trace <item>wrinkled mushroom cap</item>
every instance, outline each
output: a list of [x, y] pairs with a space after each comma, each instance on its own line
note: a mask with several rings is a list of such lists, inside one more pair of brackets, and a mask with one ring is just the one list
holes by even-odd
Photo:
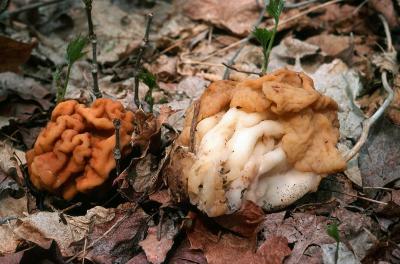
[[98, 99], [89, 107], [70, 99], [57, 105], [52, 113], [51, 120], [38, 136], [33, 149], [29, 150], [26, 154], [30, 179], [34, 186], [40, 190], [44, 190], [62, 195], [64, 199], [71, 199], [79, 192], [86, 192], [104, 183], [108, 178], [110, 173], [115, 167], [113, 152], [116, 138], [113, 120], [119, 118], [121, 122], [120, 135], [120, 147], [124, 155], [129, 149], [131, 135], [133, 131], [133, 125], [134, 113], [125, 110], [121, 103], [108, 99]]
[[314, 88], [313, 81], [307, 75], [287, 70], [280, 70], [257, 79], [239, 82], [229, 81], [218, 81], [211, 84], [200, 97], [198, 114], [196, 118], [194, 138], [190, 138], [195, 106], [188, 109], [184, 128], [175, 145], [167, 171], [167, 181], [173, 193], [180, 198], [189, 197], [191, 202], [211, 216], [216, 216], [237, 211], [243, 200], [250, 200], [267, 209], [273, 209], [289, 205], [308, 192], [316, 190], [322, 177], [330, 173], [343, 171], [346, 164], [336, 147], [339, 136], [337, 113], [338, 106], [334, 100], [317, 92]]

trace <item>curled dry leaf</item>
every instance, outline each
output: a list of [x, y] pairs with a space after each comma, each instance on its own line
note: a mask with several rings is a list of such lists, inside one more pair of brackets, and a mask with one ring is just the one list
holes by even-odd
[[21, 122], [21, 123], [30, 119], [34, 113], [49, 109], [51, 105], [50, 99], [51, 95], [50, 91], [34, 80], [30, 78], [26, 78], [11, 72], [0, 73], [0, 128], [9, 125], [9, 121], [12, 119]]
[[249, 34], [254, 23], [259, 15], [259, 11], [262, 7], [257, 4], [257, 1], [249, 0], [241, 0], [235, 1], [235, 4], [228, 4], [224, 1], [220, 0], [213, 0], [201, 1], [191, 0], [185, 2], [184, 11], [190, 18], [197, 20], [204, 20], [222, 28], [227, 29], [233, 33], [241, 36]]
[[11, 225], [13, 232], [17, 236], [19, 241], [30, 241], [46, 249], [50, 245], [52, 240], [56, 241], [60, 249], [63, 256], [72, 256], [80, 250], [80, 247], [73, 246], [73, 243], [83, 239], [88, 233], [91, 225], [94, 225], [110, 221], [115, 218], [116, 209], [106, 209], [102, 207], [95, 207], [87, 211], [86, 215], [73, 217], [64, 215], [67, 222], [65, 225], [61, 220], [59, 214], [56, 212], [39, 212], [21, 218]]
[[[161, 179], [159, 176], [168, 159], [170, 150], [169, 148], [164, 149], [161, 134], [161, 128], [168, 118], [173, 112], [169, 107], [161, 107], [159, 115], [156, 117], [151, 113], [146, 113], [141, 110], [135, 111], [135, 128], [131, 139], [131, 143], [134, 148], [137, 147], [140, 151], [140, 156], [133, 158], [127, 168], [114, 180], [113, 185], [117, 184], [120, 190], [128, 197], [135, 196], [137, 193], [150, 192], [157, 186]], [[173, 134], [171, 141], [176, 137]]]

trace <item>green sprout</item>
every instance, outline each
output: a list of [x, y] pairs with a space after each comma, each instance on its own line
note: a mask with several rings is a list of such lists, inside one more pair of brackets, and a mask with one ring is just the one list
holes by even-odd
[[86, 37], [77, 36], [68, 44], [66, 52], [66, 56], [67, 72], [63, 83], [61, 79], [61, 75], [62, 67], [59, 67], [53, 75], [57, 89], [57, 103], [61, 102], [64, 98], [68, 84], [71, 71], [73, 64], [84, 56], [86, 52], [83, 52], [84, 47], [88, 44], [88, 40]]
[[149, 89], [146, 94], [145, 97], [145, 101], [149, 106], [150, 113], [151, 112], [153, 112], [154, 99], [152, 95], [153, 91], [157, 86], [157, 83], [156, 78], [153, 74], [146, 70], [143, 70], [139, 75], [139, 79], [149, 87]]
[[274, 27], [271, 31], [265, 28], [261, 28], [257, 27], [253, 30], [252, 34], [261, 45], [262, 47], [263, 59], [262, 70], [262, 74], [266, 73], [269, 61], [269, 57], [278, 27], [280, 14], [281, 14], [284, 6], [284, 0], [270, 0], [267, 7], [267, 11], [274, 20]]
[[329, 236], [333, 238], [336, 242], [335, 260], [335, 264], [337, 264], [338, 263], [339, 249], [340, 238], [338, 228], [338, 224], [336, 223], [331, 223], [333, 224], [328, 224], [327, 227], [326, 231]]

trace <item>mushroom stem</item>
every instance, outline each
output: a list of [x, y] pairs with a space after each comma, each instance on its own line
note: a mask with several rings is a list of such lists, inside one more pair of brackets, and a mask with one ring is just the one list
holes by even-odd
[[89, 38], [91, 42], [92, 46], [92, 66], [93, 88], [93, 92], [96, 98], [100, 98], [103, 96], [102, 95], [99, 89], [98, 82], [98, 75], [97, 54], [97, 38], [93, 28], [92, 15], [91, 13], [92, 9], [92, 0], [83, 0], [84, 3], [88, 22]]
[[154, 14], [150, 13], [146, 15], [147, 19], [145, 33], [144, 37], [142, 41], [136, 61], [134, 69], [135, 71], [135, 76], [134, 97], [134, 101], [137, 107], [138, 108], [142, 107], [139, 98], [139, 75], [141, 71], [141, 61], [145, 50], [148, 45], [150, 28], [153, 16], [153, 15]]

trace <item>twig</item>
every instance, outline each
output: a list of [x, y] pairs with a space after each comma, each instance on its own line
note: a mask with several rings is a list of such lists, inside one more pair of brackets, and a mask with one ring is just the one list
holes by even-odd
[[58, 213], [61, 213], [62, 214], [67, 212], [73, 209], [81, 206], [83, 204], [80, 202], [78, 202], [74, 204], [67, 207], [68, 208], [63, 209]]
[[[289, 18], [280, 22], [278, 26], [278, 27], [286, 24], [292, 21], [310, 13], [322, 8], [324, 8], [330, 5], [343, 1], [344, 0], [332, 0], [325, 3], [312, 7]], [[244, 38], [225, 47], [226, 48], [219, 49], [207, 55], [206, 57], [202, 58], [202, 62], [216, 55], [227, 51], [243, 43], [243, 42], [246, 43], [254, 37], [250, 35], [250, 39]], [[266, 28], [270, 30], [274, 28], [271, 26]]]
[[390, 31], [389, 26], [385, 18], [382, 14], [379, 14], [379, 18], [380, 18], [384, 27], [385, 34], [386, 36], [387, 52], [389, 52], [389, 53], [394, 51], [393, 45], [392, 43], [392, 39]]
[[160, 241], [161, 240], [162, 232], [162, 224], [164, 220], [164, 211], [161, 207], [160, 209], [160, 216], [159, 223], [157, 227], [157, 241]]
[[64, 2], [69, 0], [52, 0], [54, 1], [42, 2], [25, 5], [22, 7], [16, 10], [10, 12], [6, 12], [0, 15], [0, 19], [3, 19], [11, 17], [19, 14], [30, 10], [39, 8], [41, 7], [59, 3]]
[[379, 201], [365, 197], [351, 194], [346, 193], [334, 190], [323, 189], [319, 189], [322, 191], [329, 192], [333, 192], [345, 195], [359, 199], [375, 203], [380, 204], [387, 205], [387, 203], [385, 202]]
[[307, 0], [297, 3], [285, 3], [285, 8], [289, 8], [290, 9], [303, 7], [318, 1], [319, 0]]
[[7, 223], [11, 220], [15, 220], [19, 219], [18, 217], [14, 216], [7, 216], [9, 217], [0, 218], [0, 225], [2, 225]]
[[141, 70], [141, 61], [144, 54], [144, 52], [148, 44], [149, 40], [149, 36], [150, 28], [153, 16], [153, 15], [154, 14], [150, 13], [146, 15], [147, 19], [146, 26], [144, 37], [139, 50], [134, 69], [135, 71], [135, 76], [134, 97], [134, 101], [137, 107], [137, 108], [141, 108], [141, 106], [139, 98], [139, 74]]
[[[345, 154], [345, 160], [348, 161], [352, 159], [360, 150], [365, 143], [368, 137], [369, 131], [373, 125], [384, 113], [391, 103], [394, 97], [394, 93], [392, 89], [388, 83], [387, 76], [387, 72], [383, 69], [381, 76], [382, 84], [384, 88], [388, 95], [383, 103], [375, 113], [369, 118], [363, 121], [362, 125], [363, 129], [360, 138], [354, 146], [349, 152]], [[390, 32], [389, 27], [385, 18], [381, 15], [379, 15], [380, 19], [381, 19], [384, 26], [387, 42], [387, 52], [392, 52], [393, 48], [391, 36]]]
[[85, 237], [84, 246], [83, 250], [82, 263], [83, 264], [85, 263], [85, 259], [86, 253], [87, 247], [86, 249], [87, 245], [87, 237]]
[[120, 173], [120, 161], [121, 157], [120, 142], [120, 119], [114, 119], [113, 122], [115, 129], [115, 147], [113, 152], [115, 161], [116, 163], [116, 176], [118, 177]]
[[93, 0], [83, 0], [84, 3], [88, 22], [89, 38], [92, 44], [92, 66], [93, 88], [93, 92], [96, 98], [100, 98], [103, 96], [102, 95], [99, 89], [98, 82], [98, 75], [97, 54], [97, 38], [95, 33], [94, 33], [92, 17], [91, 10], [92, 12], [92, 4]]
[[[232, 66], [247, 42], [252, 38], [252, 34], [250, 33], [245, 39], [245, 41], [241, 43], [241, 45], [236, 52], [228, 61], [226, 64], [222, 63], [227, 67], [224, 72], [223, 79], [225, 80], [229, 78], [230, 70], [231, 68], [228, 66]], [[264, 15], [266, 11], [267, 6], [268, 5], [264, 4], [257, 20], [252, 27], [253, 28], [255, 28], [259, 26], [263, 19]]]
[[194, 106], [192, 121], [190, 131], [190, 140], [189, 151], [193, 153], [194, 153], [195, 149], [195, 137], [196, 129], [198, 118], [199, 113], [200, 109], [200, 102], [199, 100], [195, 100], [193, 108]]
[[[234, 70], [234, 71], [243, 73], [248, 74], [253, 74], [261, 76], [262, 73], [261, 72], [257, 72], [247, 71], [241, 70], [233, 66], [229, 65], [225, 63], [221, 63], [228, 69]], [[229, 77], [228, 75], [227, 78]], [[225, 75], [224, 76], [225, 78]]]

